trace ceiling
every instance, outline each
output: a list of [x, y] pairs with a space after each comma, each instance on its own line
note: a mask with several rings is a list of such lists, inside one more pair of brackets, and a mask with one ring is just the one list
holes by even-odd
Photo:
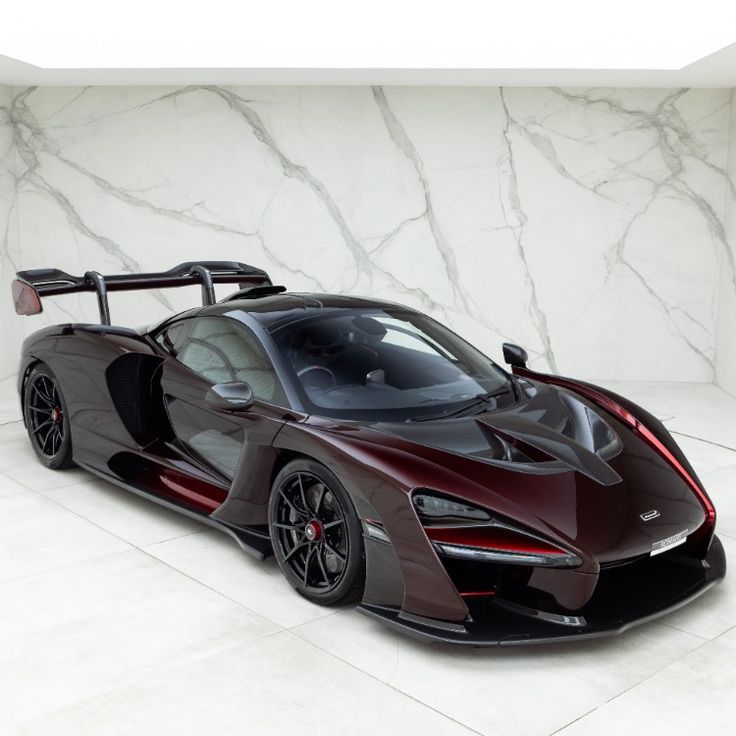
[[732, 0], [644, 0], [525, 0], [517, 3], [464, 0], [433, 4], [422, 0], [354, 0], [270, 0], [266, 3], [249, 0], [208, 0], [206, 4], [155, 0], [125, 0], [124, 4], [94, 0], [36, 0], [32, 3], [4, 4], [0, 17], [0, 85], [172, 85], [203, 84], [236, 85], [450, 85], [736, 87], [736, 3]]
[[202, 84], [237, 85], [393, 85], [528, 86], [605, 87], [736, 87], [736, 43], [678, 70], [584, 69], [281, 69], [46, 69], [0, 55], [0, 84], [19, 86], [32, 85], [179, 85]]

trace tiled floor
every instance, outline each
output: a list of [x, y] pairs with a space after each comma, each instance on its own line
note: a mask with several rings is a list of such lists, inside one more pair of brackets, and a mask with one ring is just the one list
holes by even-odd
[[[393, 633], [351, 610], [329, 610], [309, 604], [290, 590], [272, 560], [260, 564], [242, 553], [229, 538], [78, 471], [51, 472], [36, 464], [20, 422], [0, 425], [0, 733], [49, 734], [302, 734], [474, 734], [589, 736], [593, 734], [732, 734], [736, 717], [736, 585], [731, 578], [683, 610], [614, 639], [512, 650], [467, 650], [418, 643]], [[609, 384], [664, 418], [709, 488], [719, 511], [719, 531], [730, 559], [736, 559], [736, 400], [711, 385], [661, 384]]]

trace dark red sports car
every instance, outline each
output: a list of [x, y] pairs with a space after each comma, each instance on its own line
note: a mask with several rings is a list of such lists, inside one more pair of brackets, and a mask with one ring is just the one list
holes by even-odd
[[[716, 515], [705, 489], [665, 427], [645, 410], [603, 388], [527, 369], [524, 349], [504, 344], [507, 372], [440, 323], [412, 309], [384, 301], [322, 294], [292, 293], [272, 284], [266, 272], [237, 262], [185, 263], [164, 273], [73, 276], [53, 268], [19, 272], [12, 288], [18, 314], [40, 313], [41, 297], [80, 291], [97, 292], [102, 324], [63, 324], [41, 330], [25, 341], [18, 380], [24, 420], [38, 460], [53, 469], [75, 464], [121, 486], [226, 531], [258, 559], [274, 553], [287, 580], [300, 594], [321, 605], [356, 603], [361, 611], [416, 637], [473, 645], [510, 645], [613, 634], [667, 612], [697, 597], [725, 575], [724, 550], [714, 532]], [[110, 325], [107, 291], [191, 285], [202, 285], [203, 305], [141, 330]], [[238, 283], [239, 291], [216, 303], [214, 283]]]

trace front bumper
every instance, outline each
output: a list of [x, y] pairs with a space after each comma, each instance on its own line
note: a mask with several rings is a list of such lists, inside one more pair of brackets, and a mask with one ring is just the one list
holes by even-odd
[[726, 572], [725, 554], [720, 540], [715, 535], [705, 560], [697, 560], [673, 552], [632, 564], [610, 569], [601, 574], [594, 595], [584, 608], [567, 617], [556, 616], [557, 622], [543, 619], [544, 613], [492, 598], [469, 601], [470, 618], [462, 623], [437, 621], [407, 614], [396, 608], [363, 603], [357, 608], [363, 613], [417, 639], [473, 646], [512, 646], [594, 638], [619, 634], [632, 627], [655, 619], [681, 607], [699, 596], [722, 579]]

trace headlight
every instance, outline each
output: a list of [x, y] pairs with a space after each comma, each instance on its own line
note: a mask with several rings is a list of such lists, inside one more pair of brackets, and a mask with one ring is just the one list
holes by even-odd
[[555, 567], [578, 567], [583, 563], [579, 556], [530, 530], [519, 527], [513, 522], [494, 517], [484, 509], [445, 497], [421, 491], [413, 494], [413, 502], [425, 532], [440, 556], [504, 564]]
[[419, 516], [424, 519], [452, 518], [466, 520], [488, 521], [492, 518], [485, 510], [457, 501], [438, 496], [425, 493], [414, 493], [413, 502]]
[[522, 532], [501, 527], [491, 527], [480, 526], [471, 528], [445, 527], [426, 527], [425, 531], [439, 554], [448, 557], [505, 564], [552, 567], [579, 567], [583, 561], [576, 555], [553, 544], [536, 537], [530, 537]]

